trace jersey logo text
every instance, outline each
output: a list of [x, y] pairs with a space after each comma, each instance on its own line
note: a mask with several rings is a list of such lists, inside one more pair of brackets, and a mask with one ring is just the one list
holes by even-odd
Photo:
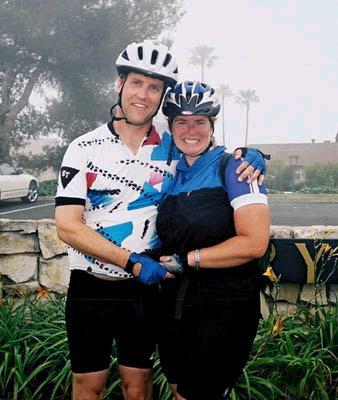
[[62, 167], [60, 172], [61, 182], [64, 189], [66, 188], [66, 187], [74, 177], [79, 171], [80, 170], [70, 167]]

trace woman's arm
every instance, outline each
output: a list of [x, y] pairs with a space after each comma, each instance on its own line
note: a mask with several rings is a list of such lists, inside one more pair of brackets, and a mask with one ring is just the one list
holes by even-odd
[[[262, 257], [267, 249], [270, 233], [270, 212], [268, 206], [264, 204], [254, 204], [241, 207], [234, 211], [234, 217], [235, 227], [237, 235], [229, 239], [214, 246], [200, 249], [200, 268], [217, 268], [232, 267], [241, 265], [254, 259]], [[195, 251], [190, 251], [187, 256], [188, 265], [194, 267], [195, 265]]]

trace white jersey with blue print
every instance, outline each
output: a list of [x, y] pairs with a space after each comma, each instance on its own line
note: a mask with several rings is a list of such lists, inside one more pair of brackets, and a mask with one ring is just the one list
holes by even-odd
[[[65, 205], [84, 205], [83, 219], [86, 224], [114, 244], [134, 252], [140, 252], [158, 246], [158, 240], [155, 230], [155, 223], [158, 203], [170, 185], [174, 175], [179, 154], [174, 153], [174, 161], [168, 167], [167, 160], [171, 139], [169, 132], [163, 127], [153, 127], [143, 141], [135, 156], [131, 151], [120, 139], [110, 124], [105, 124], [90, 132], [75, 139], [69, 146], [64, 156], [59, 176], [58, 188], [56, 196], [56, 206]], [[80, 269], [116, 277], [132, 277], [117, 265], [108, 264], [81, 253], [69, 246], [68, 254], [71, 269]]]
[[[177, 173], [172, 185], [168, 190], [169, 194], [175, 195], [182, 193], [190, 192], [204, 188], [213, 188], [223, 186], [220, 168], [225, 149], [223, 146], [217, 146], [216, 148], [204, 154], [194, 161], [193, 165], [189, 166], [183, 157], [177, 164]], [[232, 156], [228, 161], [224, 172], [225, 184], [225, 188], [231, 205], [235, 210], [243, 206], [253, 204], [267, 204], [267, 197], [264, 185], [259, 186], [256, 181], [250, 184], [245, 181], [243, 182], [238, 182], [238, 175], [236, 172], [237, 167], [241, 164], [241, 160], [237, 160]]]

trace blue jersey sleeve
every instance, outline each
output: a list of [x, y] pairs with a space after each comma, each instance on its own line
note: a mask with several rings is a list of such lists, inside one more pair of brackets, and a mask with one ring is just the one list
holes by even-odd
[[241, 207], [252, 204], [267, 204], [267, 193], [264, 185], [260, 186], [258, 185], [257, 180], [249, 184], [246, 181], [240, 182], [237, 180], [238, 176], [235, 171], [236, 171], [237, 167], [241, 164], [241, 160], [235, 160], [234, 157], [231, 157], [228, 162], [225, 173], [225, 182], [229, 200], [231, 205], [235, 210]]

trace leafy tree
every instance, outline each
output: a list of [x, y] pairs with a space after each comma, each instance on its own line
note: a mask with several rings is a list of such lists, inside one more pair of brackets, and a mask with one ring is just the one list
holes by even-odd
[[221, 100], [222, 108], [222, 130], [223, 142], [224, 146], [226, 144], [225, 131], [225, 111], [224, 102], [226, 97], [229, 97], [233, 96], [233, 93], [228, 85], [221, 84], [217, 89], [217, 93], [219, 94]]
[[12, 160], [15, 165], [18, 165], [22, 168], [27, 172], [36, 175], [47, 170], [48, 170], [49, 166], [56, 174], [60, 167], [60, 163], [68, 145], [59, 145], [57, 146], [43, 146], [43, 150], [41, 154], [35, 154], [29, 153], [29, 155], [16, 152], [12, 154]]
[[268, 189], [283, 191], [287, 191], [288, 190], [293, 189], [293, 181], [292, 170], [290, 166], [286, 165], [283, 161], [279, 160], [270, 160], [268, 168], [268, 173], [267, 178], [265, 184]]
[[[23, 144], [25, 139], [52, 131], [60, 134], [67, 142], [82, 133], [91, 129], [107, 119], [110, 106], [113, 100], [112, 87], [115, 71], [114, 62], [118, 54], [129, 42], [158, 37], [161, 32], [173, 27], [183, 14], [180, 0], [169, 2], [162, 0], [14, 0], [0, 0], [0, 159], [10, 159], [11, 150]], [[42, 96], [53, 87], [58, 95], [57, 99], [47, 101], [46, 110], [42, 111], [33, 108], [29, 102], [33, 90]]]
[[209, 67], [213, 66], [214, 63], [217, 58], [217, 56], [212, 54], [214, 51], [214, 47], [210, 47], [205, 45], [200, 45], [192, 49], [192, 54], [189, 60], [189, 64], [190, 63], [193, 65], [200, 65], [201, 67], [201, 81], [204, 82], [204, 75], [205, 67]]
[[245, 142], [245, 146], [247, 146], [248, 138], [249, 117], [249, 111], [251, 102], [252, 103], [256, 103], [260, 101], [260, 98], [256, 95], [255, 90], [247, 89], [249, 90], [241, 90], [240, 89], [239, 94], [236, 98], [235, 102], [241, 104], [245, 105], [246, 109], [246, 127]]
[[315, 187], [324, 186], [329, 189], [334, 189], [338, 187], [338, 163], [334, 164], [330, 163], [317, 163], [310, 166], [305, 167], [305, 178], [306, 176], [305, 182], [307, 187]]

